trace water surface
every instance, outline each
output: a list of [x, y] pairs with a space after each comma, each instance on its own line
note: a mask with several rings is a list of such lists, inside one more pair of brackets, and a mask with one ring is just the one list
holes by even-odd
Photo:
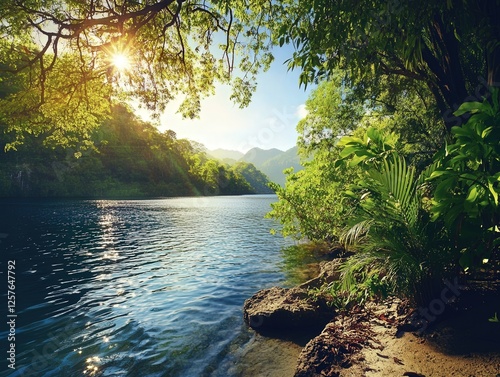
[[[6, 359], [2, 356], [0, 376], [187, 376], [235, 376], [238, 352], [252, 336], [243, 324], [241, 310], [244, 300], [261, 288], [284, 283], [281, 249], [291, 243], [269, 233], [272, 223], [263, 218], [276, 196], [244, 196], [238, 197], [183, 198], [133, 201], [0, 201], [1, 254], [0, 281], [6, 282], [7, 260], [16, 260], [16, 372], [9, 373]], [[6, 326], [2, 325], [0, 332], [2, 349], [7, 335]], [[2, 314], [6, 306], [5, 283], [2, 284]]]

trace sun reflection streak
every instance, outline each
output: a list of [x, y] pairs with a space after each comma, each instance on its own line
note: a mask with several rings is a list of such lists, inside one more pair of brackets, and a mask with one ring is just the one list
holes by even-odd
[[108, 260], [115, 261], [119, 260], [120, 253], [114, 248], [116, 241], [116, 235], [117, 229], [116, 224], [118, 219], [111, 213], [104, 213], [100, 218], [98, 223], [101, 228], [101, 238], [98, 243], [100, 247], [105, 250], [101, 257], [102, 260]]
[[86, 375], [91, 376], [96, 376], [99, 372], [99, 367], [95, 364], [100, 363], [101, 359], [97, 356], [87, 358], [86, 363], [88, 364], [85, 369], [83, 373]]

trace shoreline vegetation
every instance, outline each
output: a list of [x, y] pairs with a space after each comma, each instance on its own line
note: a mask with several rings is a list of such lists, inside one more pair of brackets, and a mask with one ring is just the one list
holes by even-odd
[[[273, 301], [274, 289], [258, 293], [244, 305], [248, 325], [261, 332], [260, 323], [275, 322], [272, 317], [278, 313], [280, 318], [302, 316], [306, 308], [317, 307], [320, 323], [325, 316], [324, 306], [330, 306], [336, 317], [302, 351], [294, 377], [395, 375], [420, 376], [499, 376], [500, 328], [499, 320], [500, 242], [500, 87], [489, 87], [483, 97], [461, 104], [453, 114], [461, 119], [447, 134], [428, 131], [440, 124], [439, 116], [424, 113], [406, 93], [389, 115], [378, 105], [367, 111], [365, 100], [356, 96], [355, 89], [343, 86], [343, 77], [341, 73], [330, 81], [321, 83], [305, 107], [311, 112], [299, 123], [299, 152], [311, 158], [300, 173], [289, 172], [285, 187], [273, 186], [279, 198], [268, 215], [282, 223], [281, 234], [299, 239], [336, 242], [345, 252], [337, 269], [338, 277], [290, 297], [294, 290], [282, 292], [286, 302], [260, 304], [264, 296]], [[345, 125], [343, 115], [337, 109], [347, 106], [346, 113], [360, 115], [354, 124]], [[435, 142], [425, 145], [425, 134], [437, 136]], [[400, 301], [392, 310], [385, 299]], [[427, 123], [420, 128], [404, 127], [421, 122]], [[419, 350], [404, 342], [412, 338]], [[381, 359], [389, 359], [393, 363], [376, 363]], [[434, 365], [436, 360], [443, 364], [442, 369]], [[373, 357], [369, 350], [379, 350]], [[485, 358], [474, 356], [485, 352]]]
[[[252, 164], [240, 161], [230, 166], [209, 156], [201, 144], [177, 138], [174, 131], [159, 132], [152, 124], [140, 120], [124, 104], [113, 107], [112, 117], [100, 125], [92, 134], [91, 141], [72, 148], [49, 143], [40, 135], [26, 135], [22, 145], [4, 153], [0, 161], [0, 197], [75, 198], [95, 199], [106, 198], [129, 199], [157, 197], [234, 195], [274, 193], [268, 186], [268, 178]], [[0, 142], [0, 149], [5, 150], [14, 140], [7, 135]]]
[[[494, 313], [500, 301], [500, 278], [486, 279], [479, 274], [464, 285], [453, 282], [443, 285], [442, 295], [428, 308], [419, 308], [395, 296], [372, 298], [360, 305], [352, 303], [349, 307], [338, 308], [333, 305], [335, 298], [330, 296], [326, 287], [338, 281], [345, 258], [328, 254], [326, 260], [301, 266], [311, 278], [306, 281], [288, 288], [274, 287], [260, 291], [246, 301], [243, 309], [245, 322], [254, 332], [254, 339], [242, 350], [238, 376], [244, 377], [256, 376], [277, 377], [315, 377], [328, 376], [351, 377], [369, 376], [376, 377], [394, 376], [427, 377], [471, 376], [478, 377], [500, 377], [500, 324], [488, 317], [487, 313]], [[325, 322], [325, 310], [331, 314], [331, 319]], [[311, 273], [315, 269], [319, 272], [313, 278]], [[311, 322], [321, 326], [310, 326]], [[314, 245], [308, 249], [313, 252]]]

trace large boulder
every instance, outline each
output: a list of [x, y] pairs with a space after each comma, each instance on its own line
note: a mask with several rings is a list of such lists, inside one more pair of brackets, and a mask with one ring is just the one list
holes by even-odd
[[258, 292], [252, 297], [246, 300], [244, 304], [244, 320], [250, 327], [260, 332], [288, 329], [302, 329], [314, 327], [323, 327], [333, 318], [335, 313], [332, 308], [328, 307], [324, 298], [320, 296], [313, 296], [309, 294], [306, 288], [297, 287], [288, 289], [277, 287], [273, 287]]

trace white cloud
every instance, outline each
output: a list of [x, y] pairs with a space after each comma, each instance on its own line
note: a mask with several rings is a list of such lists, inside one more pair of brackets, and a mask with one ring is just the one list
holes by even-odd
[[308, 115], [308, 111], [307, 111], [305, 103], [301, 104], [296, 108], [296, 115], [299, 119], [300, 120], [304, 118]]

